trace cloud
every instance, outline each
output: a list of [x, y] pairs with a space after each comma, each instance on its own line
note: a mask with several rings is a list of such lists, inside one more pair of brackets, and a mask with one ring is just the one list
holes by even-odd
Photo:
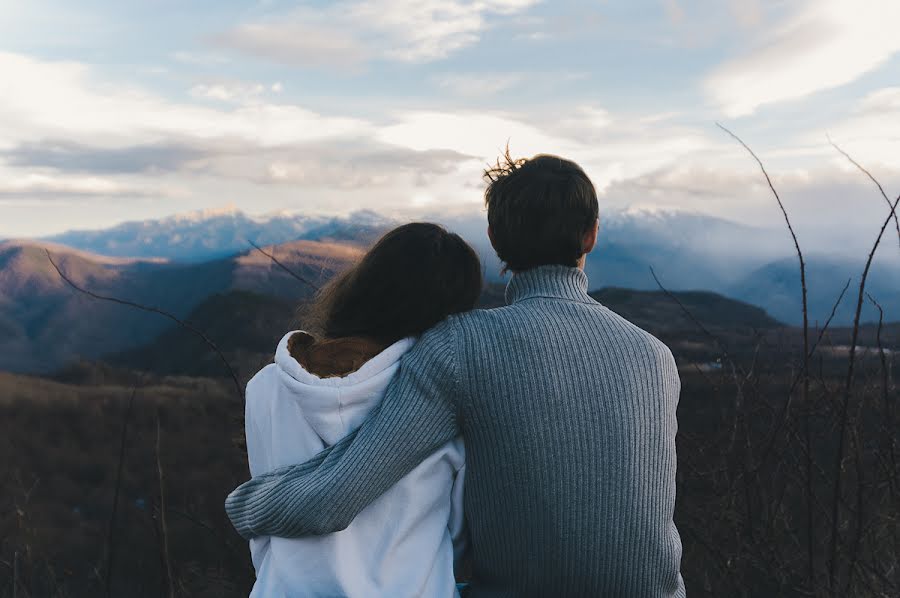
[[[716, 151], [726, 144], [692, 128], [675, 125], [665, 122], [671, 115], [650, 115], [649, 119], [613, 113], [595, 106], [586, 105], [567, 110], [562, 114], [543, 114], [536, 117], [511, 112], [462, 110], [453, 112], [413, 111], [397, 115], [393, 123], [379, 129], [377, 138], [387, 143], [423, 150], [432, 147], [448, 148], [480, 159], [474, 165], [483, 166], [494, 161], [503, 151], [507, 141], [514, 156], [529, 157], [538, 153], [554, 153], [573, 160], [582, 165], [600, 191], [616, 181], [632, 178], [678, 162], [693, 159], [697, 155]], [[481, 187], [477, 168], [467, 172], [471, 186]]]
[[387, 60], [415, 63], [439, 60], [476, 43], [487, 28], [491, 17], [512, 15], [528, 8], [541, 0], [346, 0], [318, 10], [306, 7], [259, 22], [245, 23], [211, 38], [214, 44], [280, 63], [295, 66], [354, 68], [373, 60]]
[[311, 15], [305, 16], [294, 15], [289, 22], [256, 23], [244, 24], [214, 37], [212, 41], [215, 45], [235, 50], [274, 62], [294, 66], [333, 67], [352, 68], [364, 62], [368, 56], [364, 43], [348, 32], [321, 22], [309, 23], [313, 21], [319, 21], [320, 17]]
[[348, 190], [371, 189], [394, 186], [425, 186], [435, 178], [453, 173], [462, 165], [473, 160], [471, 156], [450, 150], [416, 150], [372, 142], [361, 143], [350, 141], [335, 140], [287, 147], [270, 148], [261, 152], [221, 155], [208, 161], [204, 168], [207, 173], [221, 178], [241, 178], [258, 183], [300, 186], [304, 188], [325, 188]]
[[0, 198], [56, 199], [66, 197], [110, 197], [127, 196], [136, 197], [148, 195], [146, 190], [130, 187], [116, 181], [94, 176], [54, 176], [35, 174], [30, 174], [25, 176], [9, 178], [5, 177], [4, 181], [0, 186]]
[[[900, 170], [900, 87], [887, 87], [872, 92], [859, 101], [851, 114], [831, 125], [827, 130], [834, 141], [847, 151], [859, 162], [871, 170], [878, 177], [883, 171]], [[833, 160], [842, 168], [853, 168], [843, 158], [832, 152]], [[896, 195], [899, 190], [888, 188], [888, 192]], [[809, 134], [806, 142], [812, 142], [815, 138]]]
[[[90, 197], [127, 195], [142, 187], [156, 192], [202, 194], [229, 181], [240, 180], [252, 186], [349, 189], [372, 188], [416, 188], [448, 175], [473, 159], [471, 155], [435, 144], [417, 148], [380, 140], [377, 127], [361, 119], [327, 116], [290, 104], [266, 103], [264, 94], [282, 89], [278, 83], [265, 89], [261, 84], [237, 83], [196, 87], [193, 95], [236, 101], [243, 95], [253, 97], [245, 103], [215, 107], [171, 101], [140, 89], [97, 80], [88, 65], [71, 62], [49, 62], [13, 54], [0, 53], [0, 68], [6, 74], [10, 92], [0, 96], [0, 127], [5, 134], [0, 145], [0, 159], [10, 172], [2, 193], [5, 198], [49, 197], [58, 194]], [[167, 189], [156, 184], [159, 174], [166, 176]], [[374, 203], [385, 199], [366, 196]], [[403, 202], [402, 194], [392, 202]]]
[[867, 0], [855, 3], [844, 0], [808, 0], [800, 11], [778, 27], [764, 31], [749, 52], [718, 67], [706, 80], [705, 88], [712, 101], [729, 117], [748, 116], [762, 106], [802, 98], [814, 93], [847, 84], [884, 64], [900, 50], [900, 38], [888, 23], [900, 22], [900, 4], [895, 0]]
[[888, 87], [870, 93], [864, 97], [859, 106], [859, 111], [866, 114], [881, 114], [900, 113], [900, 87]]
[[195, 87], [193, 95], [229, 102], [213, 104], [169, 100], [136, 87], [99, 80], [93, 69], [81, 63], [46, 61], [0, 52], [0, 68], [6, 76], [9, 90], [0, 97], [0, 157], [15, 174], [92, 175], [107, 180], [129, 177], [129, 183], [158, 191], [163, 176], [168, 189], [198, 198], [204, 194], [227, 193], [235, 199], [269, 193], [272, 202], [292, 189], [315, 189], [316, 197], [335, 197], [324, 188], [381, 190], [353, 200], [355, 205], [397, 205], [430, 195], [440, 202], [477, 197], [481, 168], [500, 154], [508, 140], [518, 156], [552, 151], [583, 163], [600, 188], [615, 180], [639, 175], [709, 146], [704, 134], [666, 122], [672, 115], [621, 115], [590, 105], [537, 114], [479, 110], [400, 111], [383, 115], [378, 123], [355, 118], [323, 114], [292, 104], [270, 102], [271, 87], [246, 82], [208, 83]]
[[9, 165], [18, 167], [37, 168], [47, 168], [59, 171], [107, 174], [124, 174], [170, 172], [177, 171], [189, 163], [209, 155], [206, 151], [188, 145], [169, 142], [112, 148], [92, 146], [65, 140], [44, 140], [36, 142], [27, 142], [0, 153]]
[[[269, 88], [260, 83], [227, 82], [229, 83], [217, 83], [199, 84], [194, 86], [189, 90], [189, 94], [193, 97], [199, 99], [205, 99], [237, 103], [245, 103], [256, 100], [266, 92]], [[273, 86], [272, 91], [276, 91]]]
[[114, 85], [96, 80], [88, 66], [80, 63], [43, 61], [16, 54], [0, 53], [0, 72], [4, 73], [4, 92], [0, 97], [0, 129], [5, 132], [0, 147], [49, 138], [114, 145], [145, 143], [162, 139], [234, 139], [257, 145], [268, 146], [303, 142], [339, 136], [365, 135], [372, 125], [360, 119], [325, 116], [295, 105], [260, 102], [224, 109], [174, 102], [143, 90], [125, 85]]
[[[811, 168], [782, 171], [775, 168], [768, 168], [773, 182], [781, 197], [804, 251], [819, 253], [852, 255], [855, 259], [865, 255], [870, 248], [875, 234], [889, 212], [874, 186], [855, 169], [837, 168], [826, 158]], [[775, 240], [781, 244], [781, 248], [790, 250], [789, 237], [775, 199], [755, 163], [745, 160], [745, 164], [712, 167], [695, 163], [670, 165], [635, 177], [617, 181], [604, 191], [602, 204], [619, 207], [648, 206], [695, 211], [774, 230], [779, 233]], [[882, 171], [884, 185], [900, 184], [900, 169]], [[897, 235], [892, 229], [892, 248], [883, 253], [896, 260]], [[773, 242], [770, 238], [754, 239], [761, 244]]]
[[529, 123], [515, 115], [499, 112], [477, 111], [411, 111], [395, 115], [393, 123], [379, 129], [376, 137], [384, 143], [412, 148], [421, 151], [437, 147], [448, 149], [486, 161], [495, 159], [503, 150], [507, 140], [517, 154], [528, 155], [540, 152], [555, 151], [563, 153], [572, 148], [576, 145], [554, 134], [546, 132], [534, 124]]
[[[414, 186], [425, 185], [432, 178], [454, 172], [459, 166], [472, 161], [474, 157], [450, 150], [416, 150], [384, 144], [369, 140], [331, 139], [308, 143], [262, 148], [223, 140], [176, 142], [117, 147], [100, 147], [64, 141], [46, 141], [23, 144], [0, 154], [10, 166], [47, 172], [98, 175], [171, 174], [175, 173], [205, 175], [220, 179], [241, 179], [262, 184], [287, 184], [307, 187], [330, 186], [340, 189], [357, 189], [383, 186], [408, 180]], [[67, 179], [76, 181], [75, 185], [55, 190], [71, 193], [81, 189], [85, 195], [114, 190], [107, 180], [95, 176], [91, 178]], [[35, 174], [24, 184], [8, 187], [9, 193], [29, 191], [52, 192], [54, 188], [42, 186], [49, 181], [57, 180], [45, 174]]]

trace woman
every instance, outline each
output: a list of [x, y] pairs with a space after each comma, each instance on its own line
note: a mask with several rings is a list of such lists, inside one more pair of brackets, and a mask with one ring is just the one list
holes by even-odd
[[[476, 252], [459, 237], [434, 224], [416, 223], [402, 226], [386, 234], [357, 265], [333, 280], [316, 298], [306, 332], [289, 332], [276, 347], [275, 363], [263, 368], [248, 384], [246, 395], [246, 436], [251, 475], [307, 460], [356, 429], [378, 404], [401, 359], [419, 335], [449, 315], [472, 309], [481, 291], [481, 268]], [[251, 540], [251, 554], [258, 575], [251, 596], [439, 597], [456, 596], [453, 553], [459, 554], [463, 543], [462, 492], [465, 450], [459, 437], [437, 450], [363, 511], [343, 531], [318, 537], [295, 539], [270, 537]]]

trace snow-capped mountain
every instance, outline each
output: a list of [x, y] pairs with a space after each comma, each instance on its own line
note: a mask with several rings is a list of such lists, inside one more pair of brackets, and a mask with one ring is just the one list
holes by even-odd
[[363, 211], [344, 217], [326, 217], [281, 213], [258, 217], [252, 217], [234, 208], [225, 208], [187, 213], [156, 220], [128, 222], [107, 229], [84, 231], [70, 231], [45, 239], [74, 248], [102, 255], [128, 257], [156, 257], [185, 262], [198, 262], [235, 255], [248, 249], [251, 242], [260, 245], [278, 244], [296, 240], [328, 240], [355, 241], [365, 245], [391, 225], [390, 221], [373, 212]]

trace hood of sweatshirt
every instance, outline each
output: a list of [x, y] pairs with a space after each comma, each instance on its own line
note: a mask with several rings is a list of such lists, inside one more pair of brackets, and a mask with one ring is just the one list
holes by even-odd
[[413, 346], [415, 339], [407, 337], [391, 345], [376, 355], [355, 371], [343, 377], [320, 378], [306, 370], [290, 353], [289, 338], [298, 331], [292, 331], [284, 336], [276, 348], [275, 361], [283, 391], [300, 405], [303, 416], [326, 445], [332, 445], [357, 428], [382, 398], [385, 386], [397, 371], [401, 357]]

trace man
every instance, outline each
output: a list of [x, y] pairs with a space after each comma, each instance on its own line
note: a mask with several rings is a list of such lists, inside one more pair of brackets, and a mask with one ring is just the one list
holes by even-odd
[[681, 386], [672, 354], [662, 343], [591, 299], [583, 262], [598, 240], [598, 203], [594, 187], [580, 166], [549, 154], [515, 162], [509, 156], [486, 174], [489, 235], [497, 254], [513, 274], [506, 291], [507, 307], [452, 316], [422, 336], [403, 361], [379, 408], [357, 432], [306, 463], [278, 470], [246, 482], [227, 498], [226, 507], [234, 525], [244, 537], [324, 534], [344, 529], [360, 511], [441, 445], [461, 433], [465, 440], [467, 459], [464, 506], [469, 530], [473, 562], [472, 597], [684, 597], [680, 568], [681, 544], [674, 524], [676, 407]]

